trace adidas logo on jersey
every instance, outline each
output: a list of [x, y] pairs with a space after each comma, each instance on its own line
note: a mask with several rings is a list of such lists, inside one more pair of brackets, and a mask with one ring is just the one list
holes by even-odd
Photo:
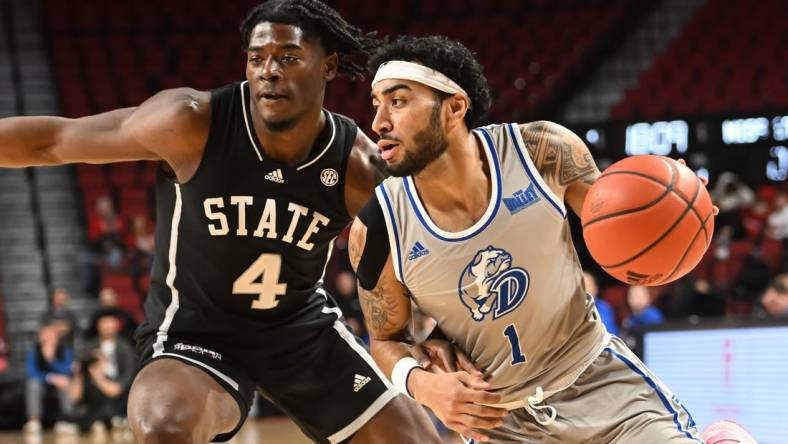
[[283, 183], [285, 182], [281, 169], [277, 169], [265, 175], [264, 178], [270, 181], [277, 183]]
[[371, 381], [371, 378], [357, 374], [355, 374], [354, 381], [354, 392], [359, 392], [367, 383]]
[[410, 252], [408, 256], [408, 260], [411, 261], [423, 256], [429, 254], [429, 250], [424, 247], [421, 243], [417, 241], [414, 245]]
[[533, 183], [531, 183], [526, 190], [517, 190], [511, 198], [504, 197], [503, 200], [506, 207], [512, 215], [517, 213], [537, 202], [540, 198], [535, 192]]

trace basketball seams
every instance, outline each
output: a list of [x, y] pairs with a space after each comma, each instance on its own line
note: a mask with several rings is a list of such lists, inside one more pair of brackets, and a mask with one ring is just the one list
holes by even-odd
[[[665, 187], [665, 191], [654, 200], [641, 207], [624, 210], [622, 210], [595, 218], [582, 225], [583, 229], [593, 224], [607, 219], [637, 212], [645, 210], [657, 204], [672, 190], [676, 180], [676, 172], [671, 168], [671, 180], [669, 184], [665, 184], [653, 177], [642, 174], [633, 174], [657, 182]], [[598, 182], [616, 173], [636, 173], [629, 171], [615, 171], [608, 174], [604, 174], [596, 180]]]
[[[700, 179], [696, 175], [695, 179], [696, 185], [693, 198], [687, 199], [679, 189], [673, 189], [674, 193], [688, 205], [700, 224], [704, 235], [704, 239], [706, 242], [706, 246], [708, 247], [710, 240], [706, 224], [708, 220], [708, 216], [704, 217], [700, 215], [695, 205], [701, 197], [700, 189], [704, 186]], [[671, 163], [671, 167], [675, 172], [676, 166]]]
[[659, 285], [669, 282], [681, 266], [684, 261], [692, 248], [701, 231], [706, 232], [705, 225], [711, 213], [706, 219], [702, 221], [700, 226], [693, 237], [687, 248], [674, 268], [669, 275], [659, 282]]
[[[674, 228], [680, 224], [689, 211], [693, 209], [692, 202], [688, 201], [682, 194], [674, 191], [673, 194], [686, 204], [685, 208], [679, 216], [668, 229], [664, 232], [654, 241], [642, 250], [629, 259], [617, 264], [608, 266], [603, 265], [604, 268], [616, 268], [624, 265], [640, 257], [649, 251], [657, 245], [672, 232]], [[673, 189], [678, 177], [678, 172], [675, 165], [663, 160], [663, 162], [667, 163], [671, 171], [671, 182], [669, 186]], [[695, 200], [700, 193], [700, 187], [696, 187], [695, 194], [692, 199]], [[699, 222], [703, 227], [703, 222], [699, 218]]]
[[710, 243], [710, 237], [706, 225], [709, 219], [713, 212], [703, 218], [696, 209], [695, 205], [700, 199], [702, 195], [700, 192], [701, 187], [705, 186], [699, 178], [696, 178], [697, 185], [695, 197], [692, 204], [692, 210], [698, 219], [701, 225], [700, 228], [703, 231], [704, 235], [705, 246], [708, 247]]
[[[675, 174], [671, 178], [671, 183], [667, 184], [657, 178], [637, 171], [620, 170], [603, 173], [597, 180], [598, 182], [609, 176], [621, 174], [624, 175], [634, 175], [651, 181], [666, 187], [682, 200], [683, 202], [689, 206], [699, 222], [702, 226], [707, 247], [710, 243], [710, 239], [707, 226], [708, 216], [704, 218], [697, 210], [694, 205], [700, 196], [699, 189], [702, 183], [699, 179], [696, 178], [698, 186], [695, 193], [695, 197], [692, 202], [684, 195], [673, 188], [675, 181]], [[664, 197], [665, 192], [654, 202], [648, 204], [637, 209], [623, 210], [609, 215], [601, 216], [588, 222], [582, 226], [583, 229], [592, 224], [610, 217], [611, 216], [619, 216], [644, 210], [657, 203]], [[674, 166], [670, 165], [672, 174], [675, 172]]]
[[685, 208], [675, 221], [655, 240], [638, 253], [626, 260], [612, 265], [607, 265], [599, 264], [604, 268], [617, 268], [627, 264], [632, 261], [637, 259], [649, 251], [661, 242], [664, 238], [668, 236], [672, 231], [684, 218], [690, 210], [691, 206], [685, 206]]

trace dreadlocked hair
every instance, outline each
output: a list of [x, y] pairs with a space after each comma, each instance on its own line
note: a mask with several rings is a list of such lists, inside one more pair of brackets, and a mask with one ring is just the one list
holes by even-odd
[[248, 48], [252, 31], [260, 22], [267, 22], [291, 25], [300, 28], [306, 37], [318, 40], [327, 54], [337, 53], [339, 59], [338, 74], [357, 79], [363, 78], [367, 72], [365, 64], [370, 54], [379, 44], [374, 32], [367, 33], [345, 21], [339, 13], [319, 0], [269, 0], [253, 8], [241, 24], [240, 30], [242, 35], [244, 50]]

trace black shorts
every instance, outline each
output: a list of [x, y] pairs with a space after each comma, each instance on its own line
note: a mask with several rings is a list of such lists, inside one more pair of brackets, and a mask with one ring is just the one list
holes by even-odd
[[[152, 332], [138, 339], [142, 356], [142, 367], [157, 359], [168, 358], [177, 359], [204, 371], [211, 376], [235, 398], [241, 411], [241, 421], [231, 432], [218, 435], [211, 441], [220, 442], [227, 441], [235, 435], [248, 415], [255, 389], [288, 415], [308, 437], [319, 443], [344, 443], [392, 399], [399, 393], [389, 382], [378, 368], [364, 345], [338, 317], [339, 309], [325, 306], [306, 317], [300, 317], [297, 328], [289, 329], [289, 324], [278, 331], [261, 334], [260, 341], [249, 341], [249, 333], [244, 334], [242, 340], [234, 340], [232, 336], [182, 335], [172, 331], [163, 336]], [[268, 341], [275, 341], [273, 347], [265, 347]]]

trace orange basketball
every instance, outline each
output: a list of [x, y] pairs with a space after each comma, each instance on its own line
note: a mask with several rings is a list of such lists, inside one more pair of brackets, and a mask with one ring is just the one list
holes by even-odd
[[625, 158], [606, 169], [589, 191], [581, 212], [584, 239], [593, 258], [612, 276], [631, 285], [661, 285], [678, 279], [693, 269], [703, 256], [712, 239], [714, 219], [712, 212], [712, 201], [704, 185], [692, 170], [671, 158], [649, 155]]

